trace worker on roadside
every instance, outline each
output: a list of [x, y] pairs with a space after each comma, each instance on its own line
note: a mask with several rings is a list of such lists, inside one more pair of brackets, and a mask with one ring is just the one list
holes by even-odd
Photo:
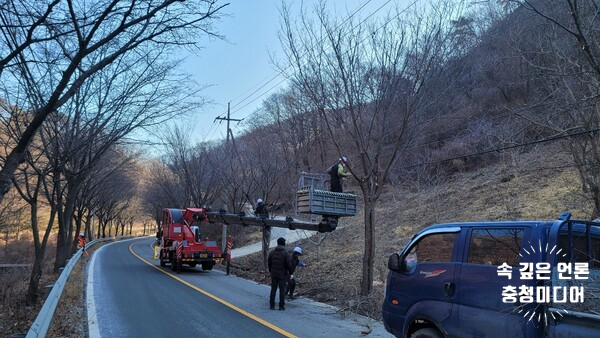
[[266, 206], [264, 202], [261, 198], [258, 198], [257, 201], [256, 207], [254, 212], [255, 216], [259, 217], [260, 218], [269, 218], [269, 215]]
[[85, 251], [86, 240], [85, 239], [85, 235], [82, 233], [80, 233], [78, 237], [78, 247], [82, 248], [83, 253], [87, 255], [89, 254]]
[[345, 171], [345, 167], [344, 165], [347, 161], [347, 157], [340, 157], [337, 163], [330, 167], [327, 172], [330, 176], [330, 191], [335, 192], [343, 192], [342, 183], [342, 179], [350, 175]]
[[295, 247], [293, 252], [291, 256], [291, 265], [290, 278], [288, 279], [288, 283], [286, 293], [288, 295], [288, 299], [291, 300], [295, 299], [294, 295], [294, 291], [297, 284], [294, 275], [295, 271], [297, 267], [304, 267], [307, 265], [300, 260], [299, 256], [303, 255], [301, 247]]
[[285, 239], [281, 237], [277, 239], [277, 247], [271, 251], [268, 257], [268, 267], [271, 277], [271, 288], [269, 302], [271, 311], [275, 309], [275, 298], [278, 288], [279, 290], [279, 310], [285, 310], [285, 299], [286, 283], [291, 270], [291, 262], [289, 254], [285, 249]]

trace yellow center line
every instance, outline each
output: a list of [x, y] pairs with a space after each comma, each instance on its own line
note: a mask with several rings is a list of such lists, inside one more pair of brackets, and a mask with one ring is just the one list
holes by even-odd
[[137, 254], [133, 251], [132, 246], [136, 243], [132, 243], [129, 247], [130, 252], [136, 257], [145, 263], [178, 281], [187, 286], [224, 305], [254, 320], [287, 337], [292, 338], [296, 338], [298, 337], [266, 321], [236, 306], [194, 285], [166, 271], [152, 263], [146, 260]]

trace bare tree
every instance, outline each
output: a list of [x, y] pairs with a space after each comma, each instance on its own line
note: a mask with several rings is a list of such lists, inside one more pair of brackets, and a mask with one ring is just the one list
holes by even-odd
[[323, 122], [319, 113], [315, 111], [307, 111], [306, 107], [311, 105], [309, 100], [296, 88], [292, 87], [270, 96], [263, 103], [261, 108], [247, 120], [251, 131], [261, 129], [271, 137], [267, 143], [270, 149], [276, 146], [279, 151], [283, 152], [286, 163], [286, 168], [290, 168], [290, 174], [296, 174], [302, 172], [324, 171], [328, 164], [328, 159], [326, 154], [332, 150], [331, 142], [328, 142], [329, 137], [325, 129], [321, 127]]
[[[37, 300], [40, 279], [43, 273], [43, 266], [45, 254], [49, 238], [52, 231], [57, 212], [56, 204], [51, 202], [55, 201], [56, 191], [55, 187], [60, 186], [48, 178], [50, 170], [52, 169], [52, 163], [48, 160], [45, 148], [40, 139], [36, 138], [34, 145], [27, 151], [26, 162], [20, 165], [13, 179], [13, 183], [22, 200], [29, 206], [29, 221], [33, 238], [33, 243], [34, 251], [32, 268], [29, 281], [28, 288], [25, 298], [27, 303], [33, 303]], [[46, 200], [50, 202], [50, 207], [48, 221], [45, 227], [40, 225], [39, 209], [44, 200], [41, 196], [46, 196]], [[13, 133], [17, 133], [20, 131], [17, 125], [4, 124], [2, 129], [8, 140], [15, 139]], [[27, 115], [22, 112], [12, 112], [16, 115], [21, 115], [24, 119]], [[43, 237], [39, 238], [42, 232]]]
[[[189, 140], [186, 137], [181, 129], [177, 128], [166, 136], [166, 144], [168, 148], [166, 156], [168, 160], [167, 164], [177, 179], [175, 183], [180, 185], [187, 195], [187, 200], [181, 207], [191, 206], [200, 207], [212, 203], [216, 198], [217, 192], [220, 190], [218, 186], [219, 183], [218, 174], [212, 166], [209, 160], [210, 152], [210, 148], [208, 144], [201, 144], [195, 145]], [[163, 204], [163, 208], [169, 206]]]
[[338, 155], [358, 154], [358, 158], [350, 159], [349, 168], [364, 196], [365, 241], [361, 285], [361, 295], [367, 295], [372, 289], [375, 251], [374, 230], [376, 222], [375, 205], [389, 177], [391, 169], [411, 143], [411, 133], [416, 131], [426, 119], [440, 114], [440, 111], [429, 111], [431, 105], [440, 94], [431, 93], [428, 89], [440, 80], [441, 71], [449, 58], [450, 45], [448, 35], [451, 30], [450, 19], [457, 16], [457, 7], [435, 1], [424, 8], [414, 8], [401, 12], [379, 24], [356, 24], [347, 21], [342, 24], [329, 16], [322, 7], [316, 12], [317, 22], [310, 21], [306, 13], [301, 13], [299, 22], [294, 22], [289, 10], [284, 6], [280, 39], [294, 72], [291, 76], [294, 83], [312, 103], [312, 109], [321, 114]]
[[[111, 172], [108, 179], [103, 180], [101, 189], [102, 193], [98, 195], [96, 214], [99, 220], [98, 233], [98, 238], [104, 238], [108, 235], [109, 237], [113, 235], [111, 226], [115, 225], [115, 237], [118, 233], [118, 227], [119, 223], [123, 223], [129, 221], [129, 216], [126, 214], [131, 210], [132, 202], [130, 191], [135, 191], [137, 177], [126, 169]], [[106, 232], [108, 226], [108, 234]]]
[[[250, 184], [246, 193], [249, 202], [254, 203], [258, 198], [262, 198], [267, 205], [271, 217], [275, 216], [274, 206], [281, 204], [291, 205], [291, 200], [295, 197], [293, 193], [297, 179], [297, 175], [290, 163], [295, 157], [287, 157], [283, 147], [272, 141], [275, 133], [270, 131], [271, 126], [262, 126], [237, 139], [238, 153], [237, 161], [244, 169]], [[262, 248], [263, 264], [266, 271], [271, 232], [270, 226], [262, 229]]]
[[159, 226], [162, 218], [162, 210], [167, 207], [182, 208], [186, 207], [188, 200], [185, 187], [180, 184], [178, 178], [170, 169], [168, 165], [157, 160], [153, 160], [143, 166], [144, 178], [142, 182], [142, 197], [144, 209], [148, 211], [149, 215], [156, 222], [156, 230]]
[[[510, 19], [520, 23], [517, 27], [519, 34], [514, 46], [519, 51], [521, 58], [527, 62], [530, 74], [538, 79], [538, 87], [529, 104], [518, 111], [519, 115], [539, 128], [548, 131], [552, 136], [564, 137], [566, 146], [571, 153], [581, 179], [582, 191], [592, 206], [590, 219], [600, 215], [600, 109], [600, 40], [597, 2], [593, 1], [515, 1], [522, 6], [516, 10]], [[516, 20], [514, 19], [532, 16], [529, 20]]]
[[237, 212], [243, 211], [246, 203], [251, 200], [250, 196], [250, 192], [255, 190], [250, 175], [248, 167], [241, 163], [240, 151], [236, 144], [238, 140], [235, 139], [230, 142], [226, 143], [212, 150], [207, 160], [211, 162], [211, 166], [219, 175], [219, 184], [222, 194], [215, 198], [221, 201], [217, 204], [227, 210]]
[[[0, 26], [2, 49], [8, 52], [2, 56], [1, 79], [4, 85], [3, 92], [7, 100], [19, 100], [18, 94], [27, 98], [14, 106], [20, 106], [31, 114], [32, 118], [6, 158], [0, 171], [0, 200], [9, 189], [12, 177], [36, 132], [50, 113], [56, 111], [72, 98], [89, 78], [109, 66], [120, 63], [125, 56], [137, 53], [143, 57], [151, 50], [169, 51], [169, 46], [178, 45], [196, 46], [195, 37], [199, 34], [215, 35], [210, 26], [225, 5], [218, 4], [216, 0], [201, 0], [185, 2], [174, 0], [149, 0], [132, 2], [127, 4], [114, 0], [97, 2], [94, 6], [86, 6], [75, 0], [62, 1], [55, 1], [48, 5], [39, 4], [39, 8], [26, 1], [8, 1], [3, 3]], [[42, 91], [35, 89], [38, 83], [47, 83], [51, 85]], [[35, 14], [33, 18], [27, 18], [31, 14]]]
[[[174, 116], [187, 112], [193, 106], [184, 98], [193, 94], [181, 87], [185, 79], [176, 74], [174, 64], [159, 60], [162, 50], [144, 50], [135, 55], [121, 57], [118, 61], [108, 66], [88, 79], [62, 108], [51, 124], [59, 138], [48, 144], [55, 148], [53, 152], [58, 158], [56, 173], [65, 180], [64, 194], [59, 211], [59, 227], [55, 270], [63, 266], [75, 242], [73, 219], [75, 204], [80, 195], [80, 190], [90, 171], [99, 161], [104, 153], [136, 129], [145, 128], [161, 123]], [[44, 87], [35, 87], [38, 92], [43, 91]]]

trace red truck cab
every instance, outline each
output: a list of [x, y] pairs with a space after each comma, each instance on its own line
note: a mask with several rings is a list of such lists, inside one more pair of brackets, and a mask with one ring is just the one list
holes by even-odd
[[224, 258], [224, 255], [221, 250], [216, 241], [203, 240], [201, 230], [201, 222], [206, 220], [205, 209], [201, 208], [194, 208], [178, 209], [168, 208], [163, 210], [163, 218], [161, 227], [162, 233], [159, 261], [161, 266], [167, 266], [169, 263], [173, 271], [180, 271], [183, 265], [193, 268], [198, 264], [201, 264], [203, 270], [211, 270], [216, 262]]

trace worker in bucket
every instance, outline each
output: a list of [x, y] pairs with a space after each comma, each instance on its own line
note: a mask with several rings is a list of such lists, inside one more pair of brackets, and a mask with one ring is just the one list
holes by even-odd
[[285, 248], [286, 240], [281, 237], [277, 239], [277, 247], [271, 251], [268, 257], [268, 267], [271, 277], [271, 289], [269, 301], [270, 309], [274, 311], [275, 305], [275, 298], [278, 288], [279, 290], [279, 310], [285, 310], [285, 293], [287, 280], [291, 270], [291, 262], [290, 257]]
[[306, 267], [306, 264], [300, 260], [299, 256], [303, 255], [302, 254], [302, 247], [295, 247], [292, 253], [291, 258], [291, 266], [290, 277], [288, 280], [286, 295], [288, 295], [288, 299], [292, 300], [295, 299], [294, 292], [295, 288], [297, 284], [295, 277], [294, 279], [294, 274], [297, 267]]
[[327, 172], [330, 176], [330, 191], [335, 192], [343, 192], [342, 183], [342, 179], [350, 175], [345, 171], [345, 164], [347, 161], [347, 157], [340, 157], [337, 163], [328, 169]]

